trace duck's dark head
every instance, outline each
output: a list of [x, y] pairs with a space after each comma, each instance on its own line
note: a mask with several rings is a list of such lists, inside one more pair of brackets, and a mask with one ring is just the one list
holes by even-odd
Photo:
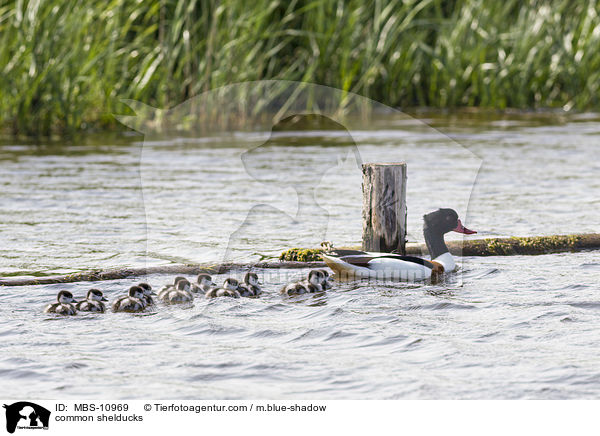
[[238, 289], [239, 288], [239, 284], [238, 280], [232, 278], [228, 278], [224, 281], [223, 286], [223, 288], [228, 290], [232, 290], [233, 291]]
[[326, 279], [326, 277], [323, 271], [324, 270], [311, 270], [308, 276], [308, 280], [311, 284], [316, 285], [321, 285]]
[[447, 208], [445, 209], [439, 209], [424, 216], [424, 233], [425, 239], [431, 258], [434, 259], [448, 251], [444, 241], [444, 234], [452, 231], [465, 234], [475, 234], [476, 232], [464, 227], [456, 211], [452, 209]]
[[247, 272], [244, 278], [244, 283], [247, 284], [254, 286], [260, 285], [258, 276], [257, 274], [252, 272]]
[[58, 293], [57, 297], [57, 301], [62, 304], [67, 304], [74, 303], [75, 301], [72, 293], [68, 291], [64, 290], [63, 290]]
[[189, 291], [191, 287], [191, 283], [186, 279], [184, 278], [182, 278], [178, 280], [177, 279], [176, 289], [182, 291]]
[[201, 285], [205, 283], [211, 284], [215, 284], [212, 282], [212, 278], [210, 275], [206, 274], [199, 274], [197, 278], [197, 283]]
[[103, 295], [103, 294], [100, 290], [96, 289], [90, 289], [87, 294], [87, 300], [100, 301], [108, 301]]
[[329, 279], [330, 275], [328, 271], [324, 269], [320, 269], [319, 272], [320, 270], [323, 274], [325, 278], [325, 280]]
[[470, 230], [463, 226], [456, 211], [452, 209], [438, 209], [438, 210], [425, 215], [424, 216], [424, 227], [443, 234], [453, 231], [466, 234], [473, 234], [477, 232]]
[[182, 276], [179, 276], [175, 277], [174, 282], [175, 287], [179, 281], [182, 280], [188, 280], [184, 277]]
[[157, 294], [153, 291], [152, 286], [147, 283], [139, 283], [137, 286], [141, 288], [144, 295], [145, 296], [152, 296]]
[[128, 293], [129, 297], [140, 299], [143, 298], [143, 289], [138, 286], [131, 286]]

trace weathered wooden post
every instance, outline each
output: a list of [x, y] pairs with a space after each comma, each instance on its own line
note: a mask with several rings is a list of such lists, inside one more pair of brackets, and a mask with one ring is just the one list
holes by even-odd
[[362, 165], [363, 179], [363, 224], [362, 247], [364, 251], [383, 252], [393, 252], [405, 255], [406, 229], [406, 191], [407, 169], [406, 163], [368, 163]]

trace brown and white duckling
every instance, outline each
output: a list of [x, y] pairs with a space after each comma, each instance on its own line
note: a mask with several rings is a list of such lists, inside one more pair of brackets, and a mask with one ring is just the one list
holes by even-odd
[[[304, 293], [312, 293], [321, 292], [324, 290], [323, 283], [325, 283], [326, 278], [325, 273], [321, 270], [311, 270], [308, 275], [308, 278], [305, 280], [289, 284], [284, 287], [281, 291], [282, 294], [287, 295], [296, 295]], [[304, 288], [306, 292], [302, 292]]]
[[133, 286], [128, 290], [128, 295], [117, 298], [112, 304], [112, 310], [116, 312], [139, 312], [144, 310], [146, 306], [144, 300], [143, 301], [144, 296], [142, 288], [137, 286]]
[[143, 282], [136, 285], [141, 288], [143, 292], [143, 301], [145, 302], [146, 306], [150, 306], [155, 304], [154, 300], [152, 297], [157, 295], [153, 291], [151, 285]]
[[44, 313], [54, 313], [62, 315], [76, 315], [76, 309], [74, 305], [75, 301], [71, 292], [63, 290], [58, 293], [57, 298], [57, 303], [49, 304], [44, 308]]
[[322, 270], [312, 270], [309, 274], [307, 279], [304, 283], [305, 286], [311, 293], [324, 291], [325, 289], [323, 285], [326, 281], [326, 272]]
[[197, 283], [191, 285], [191, 291], [194, 293], [200, 293], [204, 294], [209, 291], [213, 288], [217, 286], [212, 280], [211, 276], [207, 274], [199, 274], [197, 279]]
[[164, 293], [169, 292], [167, 291], [175, 290], [177, 285], [178, 281], [183, 280], [188, 280], [184, 277], [180, 276], [176, 276], [174, 280], [173, 284], [168, 284], [164, 286], [159, 290], [158, 294], [158, 298], [162, 301]]
[[87, 294], [86, 299], [79, 302], [75, 306], [78, 311], [91, 312], [95, 312], [104, 313], [106, 308], [103, 302], [109, 301], [103, 296], [103, 294], [99, 289], [90, 289]]
[[282, 288], [281, 293], [282, 295], [291, 296], [300, 295], [305, 294], [309, 292], [302, 282], [295, 282], [297, 283], [293, 283], [289, 284]]
[[194, 297], [191, 291], [191, 284], [187, 279], [183, 278], [178, 280], [175, 288], [164, 292], [159, 297], [162, 301], [169, 304], [176, 303], [182, 303], [189, 302], [193, 301]]
[[218, 297], [223, 297], [240, 298], [241, 296], [239, 290], [239, 282], [235, 279], [229, 278], [224, 281], [222, 288], [215, 287], [211, 289], [205, 294], [205, 298], [210, 299]]
[[262, 292], [257, 274], [251, 272], [247, 272], [244, 278], [244, 283], [239, 286], [238, 291], [242, 297], [255, 297], [259, 296]]
[[333, 286], [329, 280], [330, 279], [330, 275], [328, 271], [324, 269], [319, 269], [321, 270], [317, 270], [322, 272], [324, 276], [324, 280], [322, 284], [323, 291], [331, 288]]

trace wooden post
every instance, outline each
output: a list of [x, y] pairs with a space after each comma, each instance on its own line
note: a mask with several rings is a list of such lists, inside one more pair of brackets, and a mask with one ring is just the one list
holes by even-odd
[[362, 165], [363, 179], [363, 223], [362, 250], [376, 252], [393, 252], [405, 255], [406, 231], [406, 191], [407, 169], [406, 163], [368, 163]]

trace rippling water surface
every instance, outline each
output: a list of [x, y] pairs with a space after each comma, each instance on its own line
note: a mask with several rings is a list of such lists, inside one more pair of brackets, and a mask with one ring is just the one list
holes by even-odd
[[[143, 315], [105, 313], [58, 318], [40, 312], [61, 288], [82, 296], [92, 286], [99, 287], [111, 299], [142, 279], [157, 287], [173, 279], [162, 275], [106, 282], [0, 288], [0, 382], [6, 397], [88, 398], [598, 398], [600, 392], [600, 287], [600, 264], [597, 251], [536, 256], [465, 258], [458, 274], [437, 285], [378, 283], [339, 283], [325, 295], [283, 300], [277, 293], [281, 285], [306, 273], [300, 270], [258, 270], [266, 290], [260, 299], [196, 301], [190, 306], [159, 306]], [[600, 121], [594, 114], [566, 118], [521, 116], [496, 119], [434, 117], [425, 119], [432, 127], [385, 119], [367, 128], [345, 132], [300, 132], [239, 134], [221, 138], [143, 142], [142, 137], [94, 140], [92, 144], [35, 146], [5, 142], [0, 148], [0, 206], [0, 276], [31, 276], [108, 267], [268, 258], [291, 246], [313, 246], [326, 238], [339, 245], [359, 244], [361, 228], [361, 175], [356, 161], [408, 161], [408, 225], [411, 240], [420, 240], [421, 214], [440, 206], [456, 207], [467, 225], [480, 231], [479, 237], [598, 232], [599, 180], [596, 153]], [[242, 277], [244, 270], [227, 274]]]

